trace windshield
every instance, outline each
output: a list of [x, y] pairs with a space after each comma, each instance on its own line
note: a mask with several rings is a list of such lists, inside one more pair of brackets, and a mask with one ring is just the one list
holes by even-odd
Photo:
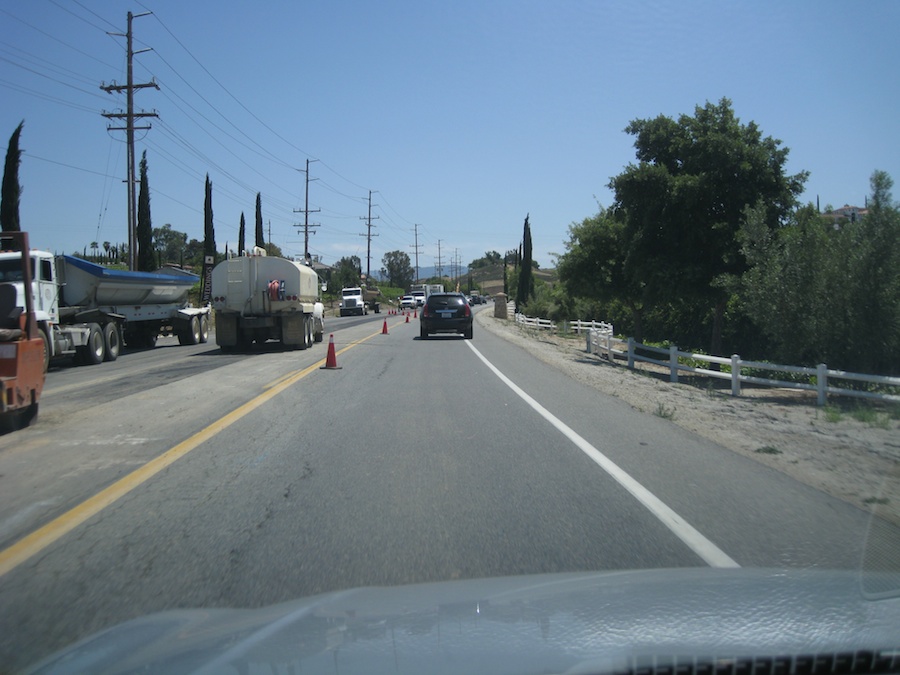
[[[48, 263], [35, 304], [55, 310], [30, 343], [15, 341], [17, 322], [1, 317], [0, 358], [0, 671], [19, 672], [27, 664], [122, 622], [163, 612], [200, 609], [183, 625], [179, 614], [117, 634], [120, 647], [176, 634], [210, 636], [224, 626], [216, 609], [262, 609], [309, 597], [313, 635], [286, 642], [277, 668], [233, 667], [234, 672], [305, 672], [293, 649], [325, 651], [335, 673], [375, 663], [356, 650], [378, 645], [390, 671], [430, 672], [409, 655], [414, 645], [439, 653], [483, 630], [500, 631], [494, 649], [555, 649], [558, 639], [581, 640], [578, 659], [598, 658], [587, 615], [551, 592], [573, 577], [539, 578], [524, 595], [505, 595], [505, 583], [533, 575], [646, 574], [652, 583], [605, 584], [595, 606], [629, 614], [626, 593], [658, 598], [667, 622], [650, 621], [651, 601], [605, 631], [639, 650], [681, 654], [678, 639], [708, 635], [757, 654], [836, 644], [848, 654], [872, 649], [899, 586], [869, 571], [900, 568], [900, 244], [898, 94], [900, 3], [888, 1], [637, 2], [618, 0], [409, 2], [143, 3], [32, 1], [2, 6], [0, 141], [5, 144], [2, 228], [21, 228]], [[822, 593], [822, 640], [803, 621], [753, 628], [754, 603], [773, 600], [790, 582]], [[173, 265], [198, 275], [193, 289], [161, 287], [143, 273]], [[855, 594], [793, 577], [810, 571], [855, 574]], [[588, 672], [588, 667], [533, 659], [537, 672]], [[279, 633], [288, 620], [269, 629], [247, 628], [236, 641]], [[90, 261], [91, 272], [51, 258], [56, 253]], [[0, 282], [17, 278], [17, 264], [0, 261]], [[407, 588], [413, 599], [364, 591]]]

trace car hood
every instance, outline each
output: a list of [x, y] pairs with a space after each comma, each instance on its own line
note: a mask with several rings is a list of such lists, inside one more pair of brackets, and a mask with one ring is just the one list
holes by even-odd
[[900, 587], [897, 576], [878, 578], [877, 597], [867, 592], [858, 571], [712, 569], [702, 568], [629, 572], [547, 574], [387, 587], [367, 587], [325, 594], [258, 609], [208, 609], [167, 611], [126, 622], [74, 644], [27, 671], [37, 673], [127, 673], [131, 672], [204, 673], [302, 672], [309, 673], [626, 673], [655, 664], [647, 673], [664, 673], [673, 659], [693, 665], [679, 674], [701, 672], [704, 664], [735, 658], [787, 659], [784, 668], [795, 665], [793, 659], [843, 655], [844, 660], [867, 659], [883, 650], [892, 650], [897, 667], [900, 657], [900, 603], [894, 590]]

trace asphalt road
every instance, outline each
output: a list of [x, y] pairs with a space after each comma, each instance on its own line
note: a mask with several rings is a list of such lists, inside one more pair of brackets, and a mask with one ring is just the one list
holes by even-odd
[[476, 325], [474, 341], [453, 337], [418, 338], [418, 321], [383, 315], [331, 320], [340, 370], [320, 370], [329, 339], [310, 350], [287, 352], [269, 346], [249, 354], [222, 354], [213, 343], [186, 348], [164, 339], [154, 351], [127, 353], [116, 362], [93, 367], [54, 369], [49, 375], [37, 426], [0, 438], [0, 667], [14, 670], [91, 632], [136, 616], [179, 607], [254, 607], [341, 588], [545, 572], [709, 565], [857, 567], [868, 522], [864, 513], [652, 416], [589, 390]]

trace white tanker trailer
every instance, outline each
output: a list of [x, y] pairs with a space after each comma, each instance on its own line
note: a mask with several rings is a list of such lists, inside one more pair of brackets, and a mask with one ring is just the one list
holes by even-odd
[[311, 267], [284, 258], [267, 256], [262, 248], [255, 247], [251, 253], [221, 261], [212, 271], [212, 305], [215, 311], [215, 324], [216, 342], [223, 350], [246, 349], [252, 342], [261, 343], [271, 340], [279, 341], [287, 348], [307, 349], [315, 342], [321, 342], [324, 334], [324, 307], [319, 300], [319, 283], [317, 274]]

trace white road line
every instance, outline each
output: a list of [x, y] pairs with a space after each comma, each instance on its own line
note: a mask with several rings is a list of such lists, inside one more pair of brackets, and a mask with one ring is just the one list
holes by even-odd
[[556, 428], [640, 502], [659, 520], [694, 552], [709, 565], [713, 567], [734, 568], [741, 566], [720, 549], [652, 493], [563, 422], [556, 417], [508, 378], [479, 352], [469, 340], [464, 342], [494, 374], [530, 406]]

